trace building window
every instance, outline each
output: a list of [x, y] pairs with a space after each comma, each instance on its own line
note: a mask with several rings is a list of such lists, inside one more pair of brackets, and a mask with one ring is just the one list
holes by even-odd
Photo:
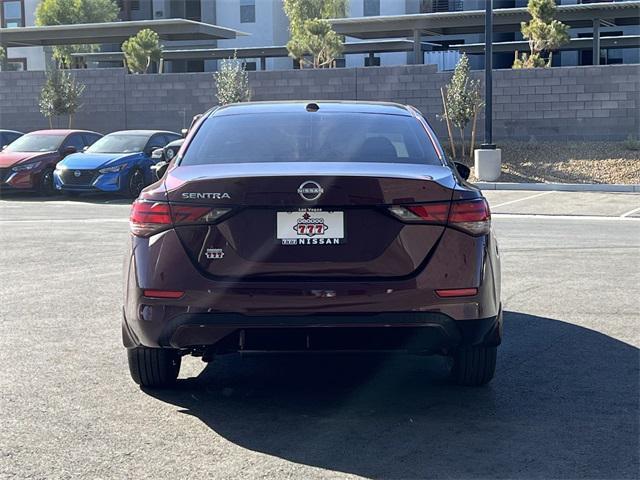
[[363, 16], [380, 16], [380, 0], [363, 0]]
[[2, 8], [0, 11], [2, 18], [1, 26], [5, 28], [24, 27], [24, 5], [23, 0], [2, 0]]
[[6, 65], [6, 71], [27, 71], [27, 58], [8, 58]]
[[240, 23], [255, 23], [255, 0], [240, 0]]

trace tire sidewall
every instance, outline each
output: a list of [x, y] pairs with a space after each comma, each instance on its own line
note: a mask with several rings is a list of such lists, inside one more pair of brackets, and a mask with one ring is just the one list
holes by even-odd
[[42, 172], [38, 178], [38, 193], [42, 196], [52, 196], [56, 193], [54, 184], [53, 173], [53, 168], [49, 167]]
[[[144, 187], [144, 174], [139, 168], [135, 168], [131, 173], [128, 178], [126, 190], [126, 194], [131, 198], [137, 198]], [[134, 186], [134, 181], [138, 175], [139, 180], [139, 184], [137, 181]]]

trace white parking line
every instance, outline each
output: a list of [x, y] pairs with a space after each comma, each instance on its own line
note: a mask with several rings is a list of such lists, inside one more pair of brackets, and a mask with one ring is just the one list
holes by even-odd
[[37, 203], [48, 206], [79, 206], [86, 207], [108, 205], [112, 207], [130, 207], [132, 204], [124, 203], [113, 203], [116, 202], [123, 202], [119, 200], [110, 200], [99, 203], [82, 202], [74, 201], [57, 200], [55, 201], [47, 201], [37, 202], [33, 201], [25, 202], [0, 201], [0, 208], [23, 208]]
[[626, 218], [633, 214], [637, 212], [640, 212], [640, 207], [633, 209], [620, 215], [620, 218]]
[[507, 219], [511, 218], [524, 219], [564, 220], [609, 221], [631, 221], [640, 222], [640, 218], [632, 217], [608, 216], [580, 215], [572, 215], [528, 214], [501, 214], [492, 214], [492, 217], [497, 218], [502, 218]]
[[547, 191], [540, 193], [521, 198], [509, 201], [499, 204], [495, 205], [491, 205], [491, 208], [496, 208], [507, 205], [526, 200], [550, 194], [556, 192], [553, 190], [551, 191]]
[[127, 218], [95, 218], [91, 219], [33, 219], [11, 220], [0, 220], [0, 224], [9, 224], [32, 223], [95, 223], [114, 222], [118, 223], [123, 222], [127, 222], [130, 220]]

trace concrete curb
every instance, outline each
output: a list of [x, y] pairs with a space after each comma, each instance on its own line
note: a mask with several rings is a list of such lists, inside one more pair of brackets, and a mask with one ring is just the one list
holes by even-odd
[[640, 192], [640, 184], [576, 184], [554, 183], [519, 183], [497, 182], [477, 182], [473, 185], [483, 190], [518, 190], [541, 191], [569, 191], [578, 192], [582, 191], [603, 192]]

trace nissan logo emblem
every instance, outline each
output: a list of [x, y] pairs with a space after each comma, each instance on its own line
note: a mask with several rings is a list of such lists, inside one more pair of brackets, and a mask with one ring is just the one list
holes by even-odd
[[321, 186], [317, 183], [313, 181], [306, 181], [300, 185], [297, 191], [303, 200], [310, 201], [317, 200], [321, 196], [324, 191]]
[[82, 175], [81, 171], [77, 170], [75, 171], [74, 172], [74, 176], [76, 177], [80, 177]]

